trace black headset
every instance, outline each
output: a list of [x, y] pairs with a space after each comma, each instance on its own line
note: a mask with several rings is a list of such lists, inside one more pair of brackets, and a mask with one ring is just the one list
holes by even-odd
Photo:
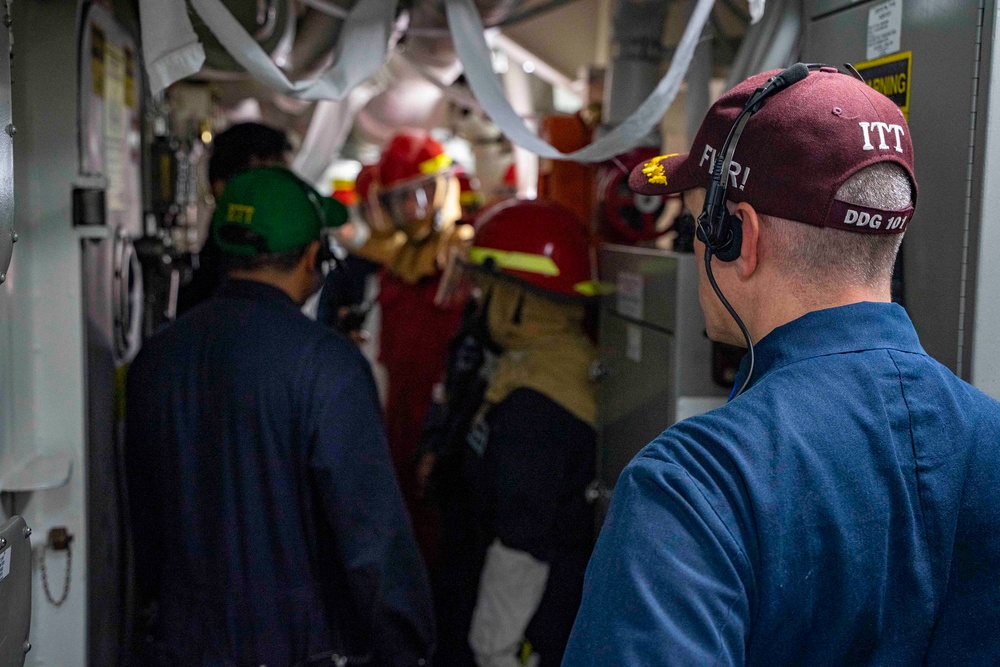
[[[716, 154], [702, 212], [697, 219], [697, 236], [706, 246], [710, 253], [721, 261], [729, 262], [739, 258], [742, 242], [742, 226], [739, 217], [731, 213], [726, 206], [730, 167], [740, 138], [750, 117], [762, 108], [767, 98], [806, 78], [809, 72], [831, 66], [820, 64], [796, 63], [768, 80], [751, 95], [731, 126], [721, 150]], [[865, 81], [852, 65], [846, 64], [847, 74]]]
[[[706, 245], [704, 261], [709, 282], [722, 303], [739, 327], [747, 344], [749, 359], [749, 370], [741, 387], [732, 393], [731, 398], [739, 395], [746, 389], [753, 375], [754, 363], [754, 344], [746, 326], [717, 286], [711, 267], [711, 260], [713, 256], [724, 262], [732, 262], [740, 257], [742, 244], [742, 222], [739, 217], [731, 213], [726, 206], [730, 167], [741, 135], [751, 116], [761, 109], [767, 98], [806, 78], [810, 71], [830, 67], [826, 65], [796, 63], [768, 80], [754, 91], [733, 123], [722, 147], [715, 157], [702, 211], [697, 220], [697, 237]], [[845, 63], [846, 74], [864, 80], [852, 65]]]
[[321, 196], [314, 187], [289, 170], [285, 170], [287, 174], [297, 183], [312, 206], [321, 227], [320, 244], [316, 257], [316, 269], [324, 275], [335, 267], [346, 256], [346, 252], [333, 235], [326, 231], [329, 227], [329, 222], [320, 202]]

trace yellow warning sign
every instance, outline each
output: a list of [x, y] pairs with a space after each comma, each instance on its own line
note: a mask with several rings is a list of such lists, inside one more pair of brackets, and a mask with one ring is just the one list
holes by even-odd
[[897, 53], [870, 61], [855, 64], [855, 68], [861, 75], [868, 86], [885, 95], [898, 105], [907, 120], [910, 98], [912, 59], [912, 51]]

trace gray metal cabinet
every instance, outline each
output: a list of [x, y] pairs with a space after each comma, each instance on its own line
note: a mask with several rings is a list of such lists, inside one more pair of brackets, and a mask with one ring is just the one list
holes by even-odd
[[676, 421], [718, 406], [725, 402], [729, 390], [715, 385], [711, 378], [711, 344], [704, 333], [704, 319], [698, 303], [698, 274], [694, 255], [638, 247], [606, 245], [600, 249], [601, 281], [615, 287], [615, 292], [602, 300], [598, 402], [599, 440], [597, 467], [602, 511], [621, 471], [638, 451]]
[[[972, 379], [973, 333], [979, 289], [995, 289], [977, 283], [982, 226], [999, 222], [984, 219], [982, 203], [986, 153], [987, 109], [995, 0], [901, 0], [900, 51], [912, 51], [909, 114], [919, 192], [916, 212], [902, 244], [905, 303], [927, 352], [966, 379]], [[844, 0], [805, 0], [802, 60], [811, 62], [856, 63], [867, 60], [866, 43], [870, 10], [881, 1], [851, 2]]]

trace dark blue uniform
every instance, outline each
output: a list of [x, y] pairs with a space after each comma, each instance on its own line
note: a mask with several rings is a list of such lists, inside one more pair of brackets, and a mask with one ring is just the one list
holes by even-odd
[[898, 305], [863, 303], [811, 313], [774, 331], [759, 342], [757, 366], [749, 390], [724, 407], [673, 426], [642, 451], [620, 476], [609, 516], [588, 569], [583, 602], [564, 665], [828, 665], [999, 664], [1000, 647], [1000, 405], [955, 376], [924, 353], [905, 311]]
[[433, 632], [429, 587], [389, 459], [378, 403], [368, 364], [352, 344], [302, 315], [289, 297], [276, 288], [257, 282], [233, 281], [223, 285], [217, 297], [200, 306], [149, 341], [129, 371], [126, 457], [140, 607], [152, 614], [145, 619], [146, 664], [286, 666], [334, 656], [370, 657], [373, 665], [416, 665], [432, 650]]
[[535, 390], [521, 387], [515, 390], [485, 414], [481, 434], [486, 437], [485, 452], [478, 462], [483, 478], [476, 486], [481, 511], [480, 522], [486, 533], [483, 548], [497, 538], [507, 547], [528, 553], [550, 566], [544, 594], [525, 634], [540, 657], [540, 667], [559, 665], [579, 606], [585, 570], [593, 547], [594, 521], [593, 506], [586, 500], [586, 489], [595, 477], [596, 451], [596, 433], [594, 429], [547, 396]]

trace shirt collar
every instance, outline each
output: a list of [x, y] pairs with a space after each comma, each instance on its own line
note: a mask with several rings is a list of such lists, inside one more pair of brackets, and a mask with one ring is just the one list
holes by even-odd
[[222, 282], [216, 293], [217, 298], [246, 299], [258, 301], [283, 303], [299, 310], [289, 295], [278, 287], [258, 281], [228, 278]]
[[[905, 310], [896, 303], [861, 302], [844, 306], [810, 312], [773, 330], [754, 346], [755, 360], [752, 378], [748, 388], [770, 372], [800, 360], [828, 355], [878, 349], [891, 349], [922, 354], [926, 354], [921, 346], [916, 332]], [[741, 386], [749, 369], [749, 355], [745, 355], [736, 378], [733, 393]]]

